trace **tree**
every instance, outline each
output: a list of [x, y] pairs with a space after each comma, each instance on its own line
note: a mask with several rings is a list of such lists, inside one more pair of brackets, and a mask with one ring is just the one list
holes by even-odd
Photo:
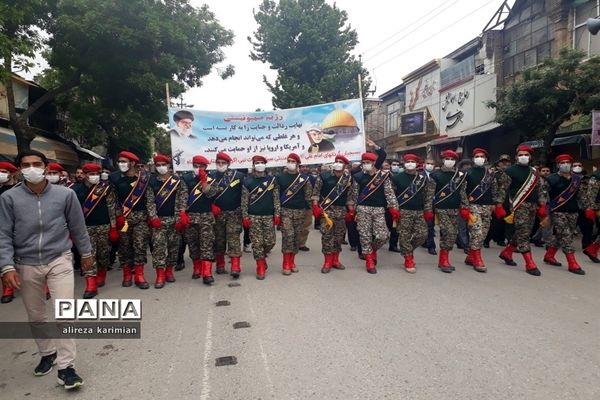
[[519, 132], [522, 140], [543, 139], [545, 152], [542, 156], [544, 162], [547, 155], [550, 151], [550, 147], [561, 124], [576, 116], [589, 113], [600, 105], [600, 57], [594, 57], [584, 61], [585, 54], [569, 49], [562, 49], [558, 58], [545, 60], [541, 65], [525, 70], [516, 82], [510, 86], [498, 90], [497, 101], [488, 103], [490, 107], [496, 108], [497, 113], [496, 120], [508, 128]]
[[254, 60], [270, 64], [270, 68], [276, 70], [278, 75], [274, 83], [269, 82], [263, 75], [263, 80], [273, 95], [272, 100], [273, 106], [280, 109], [304, 106], [359, 97], [357, 78], [360, 73], [362, 77], [363, 93], [365, 97], [370, 84], [367, 71], [362, 67], [362, 63], [350, 54], [358, 42], [356, 31], [347, 23], [348, 17], [346, 12], [328, 4], [323, 0], [280, 0], [278, 4], [272, 0], [263, 0], [259, 7], [259, 11], [254, 13], [254, 17], [259, 26], [253, 38], [247, 37], [253, 47], [250, 57]]
[[[42, 76], [50, 91], [19, 116], [10, 116], [20, 150], [28, 148], [34, 134], [26, 125], [27, 117], [37, 111], [42, 104], [55, 99], [68, 116], [68, 134], [92, 145], [107, 141], [110, 155], [134, 139], [136, 143], [149, 141], [156, 130], [156, 124], [166, 121], [165, 83], [170, 83], [172, 93], [176, 95], [187, 88], [201, 85], [201, 79], [208, 74], [214, 66], [224, 60], [222, 47], [232, 45], [233, 33], [221, 26], [207, 6], [195, 8], [189, 4], [189, 0], [131, 0], [125, 1], [61, 0], [54, 9], [45, 8], [38, 18], [29, 17], [15, 20], [21, 26], [11, 31], [3, 30], [1, 39], [18, 40], [13, 32], [26, 32], [20, 36], [30, 37], [41, 28], [47, 33], [45, 57], [50, 67]], [[4, 82], [10, 82], [5, 77], [14, 67], [15, 54], [30, 56], [39, 48], [41, 41], [38, 37], [25, 53], [1, 40], [0, 44], [4, 61]], [[224, 78], [233, 74], [233, 67], [228, 65], [221, 74]], [[17, 4], [2, 6], [13, 11], [22, 7], [22, 1]], [[9, 95], [9, 103], [15, 99]]]

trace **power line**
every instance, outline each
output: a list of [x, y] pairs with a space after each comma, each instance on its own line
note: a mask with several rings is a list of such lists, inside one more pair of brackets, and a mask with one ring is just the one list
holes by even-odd
[[436, 6], [419, 17], [408, 25], [384, 39], [380, 41], [363, 52], [362, 53], [363, 55], [373, 50], [389, 40], [393, 38], [397, 35], [403, 32], [409, 28], [410, 27], [417, 23], [422, 19], [429, 16], [429, 15], [439, 7], [439, 3]]
[[[387, 46], [375, 53], [369, 58], [373, 58], [380, 54], [402, 40], [406, 38], [423, 27], [423, 25], [421, 25], [411, 30], [407, 33]], [[429, 18], [429, 20], [433, 19], [441, 14], [456, 4], [459, 0], [454, 0], [453, 2], [448, 4], [443, 8], [438, 11], [438, 12], [431, 16], [427, 15]], [[415, 23], [419, 22], [418, 19]]]
[[484, 8], [493, 2], [498, 0], [491, 0], [469, 13], [460, 17], [459, 19], [454, 21], [450, 24], [446, 26], [432, 35], [417, 43], [403, 51], [390, 58], [382, 63], [373, 68], [374, 70], [394, 60], [400, 56], [420, 45], [428, 41], [443, 32], [447, 29], [451, 27], [459, 21], [464, 19], [474, 14], [480, 10]]

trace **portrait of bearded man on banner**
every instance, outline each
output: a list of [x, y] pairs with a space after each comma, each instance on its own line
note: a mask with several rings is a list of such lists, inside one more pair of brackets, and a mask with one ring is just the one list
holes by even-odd
[[172, 137], [176, 137], [184, 139], [196, 139], [197, 137], [192, 134], [192, 125], [194, 120], [194, 116], [191, 112], [184, 110], [180, 110], [173, 115], [173, 119], [175, 123], [175, 128], [170, 130], [169, 133]]
[[335, 137], [333, 135], [325, 134], [320, 128], [315, 126], [306, 131], [310, 142], [309, 153], [315, 153], [333, 151], [335, 148], [334, 144], [329, 140]]

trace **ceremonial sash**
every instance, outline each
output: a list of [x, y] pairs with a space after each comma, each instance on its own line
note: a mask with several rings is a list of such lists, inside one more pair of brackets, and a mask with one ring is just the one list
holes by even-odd
[[361, 204], [369, 198], [373, 193], [377, 191], [389, 176], [389, 172], [380, 170], [369, 182], [362, 190], [358, 197], [358, 204]]
[[440, 203], [446, 199], [452, 196], [460, 186], [466, 178], [466, 174], [458, 170], [457, 169], [455, 173], [447, 184], [435, 194], [433, 201], [434, 206]]
[[289, 185], [287, 189], [280, 194], [280, 201], [281, 205], [283, 205], [297, 194], [305, 185], [309, 180], [308, 175], [299, 173], [292, 183]]
[[273, 190], [273, 183], [275, 179], [272, 175], [264, 181], [253, 189], [249, 194], [249, 204], [252, 205], [259, 201], [267, 192]]
[[416, 195], [418, 194], [420, 190], [424, 187], [427, 181], [427, 177], [425, 173], [421, 172], [416, 174], [413, 180], [409, 186], [402, 192], [397, 196], [398, 203], [400, 208], [409, 201]]
[[511, 204], [513, 213], [528, 197], [529, 197], [536, 187], [539, 178], [534, 172], [532, 168], [530, 168], [529, 174], [527, 178], [521, 187], [518, 191], [514, 199], [511, 199]]
[[[203, 196], [202, 187], [202, 183], [200, 180], [193, 188], [189, 194], [188, 199], [188, 209], [197, 201]], [[207, 176], [207, 184], [212, 184], [213, 180], [210, 176]]]
[[237, 171], [234, 171], [233, 175], [231, 178], [226, 172], [223, 176], [219, 181], [218, 184], [218, 189], [219, 193], [218, 194], [215, 198], [215, 200], [219, 199], [231, 186], [232, 182], [235, 181], [235, 177], [237, 176]]
[[144, 195], [149, 182], [149, 175], [145, 172], [140, 172], [136, 180], [132, 189], [123, 203], [122, 207], [123, 209], [123, 217], [127, 218], [135, 206]]
[[72, 188], [75, 184], [76, 183], [69, 180], [64, 179], [59, 182], [59, 183], [68, 188]]
[[495, 178], [495, 172], [488, 169], [478, 185], [474, 188], [468, 196], [469, 202], [474, 202], [478, 200], [490, 189]]
[[158, 192], [155, 196], [155, 200], [157, 208], [157, 210], [160, 210], [168, 200], [176, 191], [178, 187], [181, 182], [181, 178], [173, 174], [168, 180], [164, 182], [164, 183]]
[[582, 180], [581, 175], [573, 174], [569, 186], [562, 191], [556, 198], [551, 199], [549, 203], [550, 211], [553, 211], [559, 208], [567, 202], [576, 194], [580, 187]]
[[336, 184], [327, 195], [323, 199], [320, 206], [324, 211], [335, 202], [347, 189], [347, 188], [351, 186], [351, 176], [348, 172], [344, 172], [338, 180]]
[[83, 213], [85, 218], [87, 218], [105, 196], [108, 192], [110, 185], [106, 182], [102, 182], [95, 185], [91, 190], [84, 202], [82, 206]]

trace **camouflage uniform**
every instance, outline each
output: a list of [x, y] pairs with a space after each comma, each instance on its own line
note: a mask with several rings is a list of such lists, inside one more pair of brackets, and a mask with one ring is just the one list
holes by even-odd
[[[562, 249], [565, 254], [574, 253], [575, 249], [573, 246], [573, 239], [577, 231], [577, 220], [579, 216], [580, 203], [584, 204], [586, 195], [581, 185], [576, 194], [571, 198], [553, 211], [549, 210], [554, 228], [554, 236], [550, 246], [555, 249]], [[551, 174], [546, 180], [549, 199], [557, 198], [572, 182], [558, 174]]]
[[[424, 198], [425, 186], [419, 192], [399, 206], [401, 214], [397, 229], [399, 237], [399, 245], [402, 256], [411, 255], [415, 249], [422, 245], [426, 240], [428, 233], [428, 228], [423, 216], [424, 206]], [[401, 172], [392, 176], [392, 182], [396, 197], [400, 196], [414, 181], [416, 175], [405, 172]], [[403, 200], [397, 197], [400, 203]]]
[[109, 235], [110, 225], [96, 225], [94, 226], [87, 226], [89, 236], [92, 247], [92, 254], [95, 258], [96, 263], [93, 269], [84, 272], [84, 276], [96, 276], [97, 272], [97, 265], [107, 268], [110, 264], [110, 255], [111, 245], [109, 241]]
[[[312, 186], [307, 175], [306, 181], [302, 188], [291, 197], [285, 204], [281, 204], [281, 222], [282, 244], [282, 253], [288, 253], [297, 254], [301, 245], [305, 221], [306, 212], [309, 208], [312, 192]], [[285, 172], [278, 175], [276, 179], [281, 194], [285, 193], [288, 188], [298, 175]]]
[[[342, 194], [341, 194], [335, 202], [324, 210], [324, 212], [333, 224], [328, 228], [325, 222], [324, 217], [322, 217], [320, 227], [322, 247], [322, 253], [327, 254], [340, 253], [342, 250], [342, 245], [346, 232], [346, 224], [344, 218], [347, 210], [347, 206], [354, 206], [357, 200], [349, 195], [352, 191], [351, 186]], [[339, 178], [331, 173], [322, 173], [317, 179], [313, 188], [312, 201], [320, 201], [328, 195], [331, 190], [330, 188], [334, 181], [336, 182]], [[323, 191], [325, 181], [331, 181]], [[352, 186], [352, 177], [350, 180]]]
[[485, 175], [487, 168], [474, 166], [467, 173], [466, 191], [468, 199], [468, 207], [475, 221], [469, 222], [468, 227], [471, 250], [479, 250], [483, 247], [483, 243], [487, 235], [490, 228], [492, 217], [492, 210], [494, 202], [494, 194], [498, 189], [498, 184], [496, 176], [492, 181], [491, 185], [486, 192], [477, 199], [471, 197], [472, 191], [478, 186]]
[[[151, 235], [152, 245], [152, 256], [154, 268], [164, 268], [167, 266], [172, 266], [176, 264], [181, 236], [175, 229], [175, 225], [180, 211], [185, 211], [187, 207], [188, 190], [184, 182], [181, 179], [175, 191], [166, 201], [164, 205], [160, 208], [156, 204], [158, 216], [161, 221], [161, 227], [157, 229], [152, 229]], [[150, 184], [156, 195], [164, 183], [159, 176], [154, 175]]]
[[[224, 174], [229, 174], [231, 183], [225, 192], [220, 187], [216, 198], [214, 199], [214, 203], [221, 208], [221, 213], [216, 217], [215, 224], [215, 255], [226, 255], [230, 257], [241, 257], [242, 254], [240, 237], [242, 230], [241, 189], [245, 175], [239, 172], [232, 170], [227, 170]], [[214, 177], [218, 180], [222, 178], [223, 174], [216, 173]]]
[[450, 173], [454, 174], [455, 168], [449, 169], [442, 166], [441, 170], [435, 171], [430, 174], [430, 179], [427, 184], [425, 198], [425, 210], [434, 211], [439, 223], [440, 233], [440, 249], [448, 251], [452, 250], [458, 234], [458, 222], [459, 214], [458, 209], [463, 205], [468, 204], [466, 192], [466, 180], [463, 180], [459, 188], [457, 188], [453, 194], [441, 201], [436, 205], [433, 204], [435, 194], [445, 186], [446, 182], [442, 177], [451, 177]]
[[[597, 211], [600, 210], [600, 168], [591, 176], [588, 182], [583, 196], [582, 201], [583, 208], [590, 209]], [[595, 239], [593, 243], [600, 246], [600, 234]]]
[[[397, 208], [397, 200], [390, 180], [388, 176], [383, 183], [374, 193], [361, 203], [357, 201], [356, 214], [357, 229], [359, 234], [362, 252], [365, 256], [375, 252], [385, 244], [389, 239], [390, 234], [385, 221], [386, 208]], [[357, 198], [363, 188], [375, 175], [360, 172], [354, 175], [355, 181], [352, 187], [352, 197]]]
[[[207, 181], [208, 185], [205, 189], [201, 189], [203, 194], [198, 200], [188, 207], [188, 212], [190, 224], [186, 229], [184, 234], [186, 242], [189, 246], [190, 256], [193, 260], [214, 260], [214, 228], [215, 218], [211, 211], [212, 199], [217, 193], [217, 182], [209, 177]], [[199, 178], [194, 173], [187, 173], [183, 178], [190, 195], [199, 182]]]
[[249, 201], [250, 191], [258, 184], [259, 184], [269, 177], [262, 175], [253, 174], [246, 177], [242, 190], [241, 205], [242, 214], [243, 218], [249, 218], [251, 222], [249, 231], [250, 239], [252, 244], [253, 256], [255, 260], [265, 259], [276, 243], [275, 228], [273, 220], [274, 216], [280, 215], [280, 195], [278, 186], [275, 179], [260, 200], [256, 202], [255, 208], [250, 206]]

